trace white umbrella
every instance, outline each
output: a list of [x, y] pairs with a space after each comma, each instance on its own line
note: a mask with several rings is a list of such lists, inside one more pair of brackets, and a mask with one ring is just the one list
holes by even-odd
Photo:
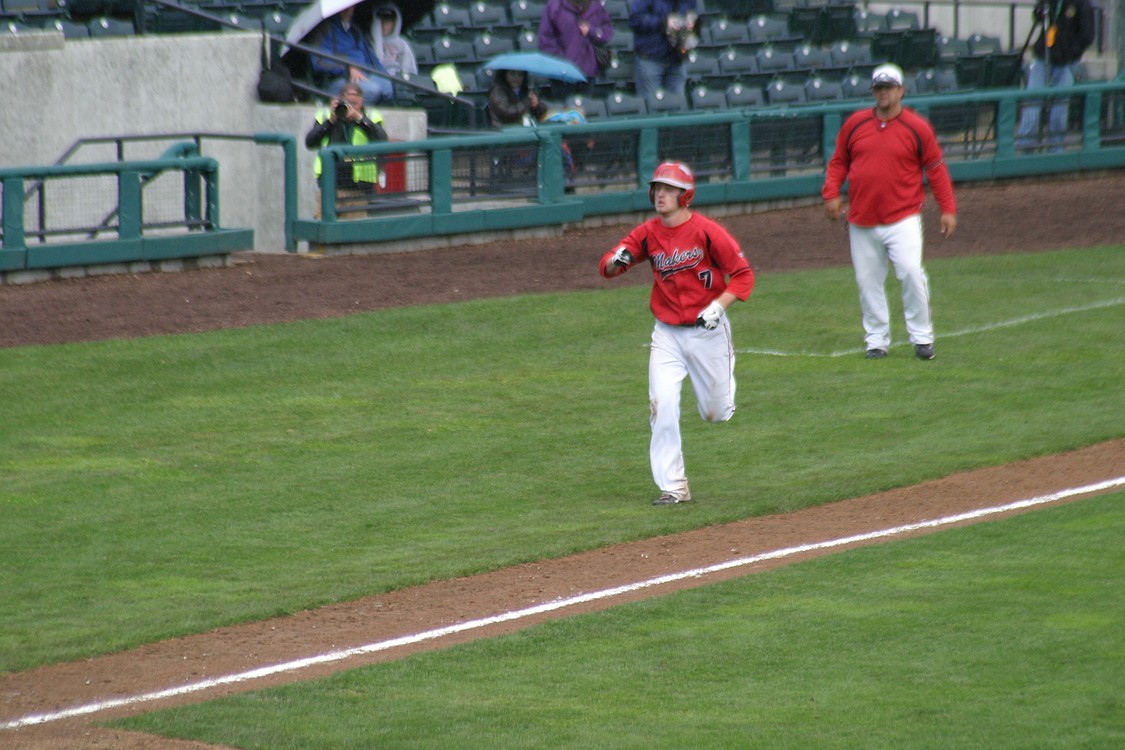
[[[299, 43], [306, 37], [323, 21], [345, 9], [362, 3], [367, 0], [315, 0], [311, 4], [305, 7], [292, 21], [285, 38], [287, 44]], [[373, 6], [392, 3], [398, 7], [401, 16], [403, 33], [430, 12], [435, 4], [435, 0], [374, 0]], [[373, 23], [378, 23], [377, 19], [373, 19]]]
[[364, 0], [316, 0], [299, 13], [293, 20], [286, 34], [286, 44], [299, 43], [319, 25], [322, 21], [335, 15], [346, 8], [355, 6]]

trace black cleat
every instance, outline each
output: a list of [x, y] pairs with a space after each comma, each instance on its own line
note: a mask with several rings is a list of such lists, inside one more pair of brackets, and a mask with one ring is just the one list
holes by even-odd
[[887, 352], [885, 349], [875, 348], [866, 350], [865, 359], [881, 359], [887, 357]]
[[914, 344], [914, 350], [916, 357], [922, 360], [931, 360], [935, 358], [934, 346], [931, 344]]

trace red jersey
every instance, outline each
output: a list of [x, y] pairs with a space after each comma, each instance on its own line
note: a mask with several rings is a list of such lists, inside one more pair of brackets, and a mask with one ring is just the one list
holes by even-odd
[[650, 302], [651, 311], [658, 320], [673, 325], [694, 325], [700, 311], [728, 289], [744, 302], [750, 294], [754, 281], [754, 274], [736, 240], [717, 222], [694, 212], [687, 221], [677, 227], [668, 227], [656, 216], [637, 227], [601, 259], [600, 273], [608, 279], [614, 273], [607, 273], [616, 247], [625, 246], [633, 256], [635, 265], [647, 259], [651, 265], [654, 281]]
[[839, 197], [844, 180], [848, 182], [848, 222], [865, 227], [892, 224], [921, 211], [925, 197], [923, 179], [924, 173], [942, 213], [955, 214], [956, 206], [952, 183], [931, 123], [911, 109], [903, 108], [899, 115], [887, 121], [880, 120], [871, 108], [856, 112], [847, 119], [838, 134], [834, 153], [828, 165], [821, 197], [827, 200]]

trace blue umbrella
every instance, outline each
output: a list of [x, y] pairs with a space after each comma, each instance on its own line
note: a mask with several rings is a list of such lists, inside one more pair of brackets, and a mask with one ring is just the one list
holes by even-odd
[[486, 61], [481, 65], [481, 69], [493, 71], [502, 70], [517, 70], [524, 71], [531, 75], [567, 82], [586, 82], [588, 78], [572, 63], [564, 59], [537, 52], [512, 52], [498, 55]]

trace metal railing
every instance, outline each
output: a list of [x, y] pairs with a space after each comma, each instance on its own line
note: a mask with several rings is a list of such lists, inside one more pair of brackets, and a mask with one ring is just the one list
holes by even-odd
[[[286, 251], [297, 251], [299, 240], [328, 245], [411, 243], [416, 239], [578, 223], [587, 218], [631, 214], [650, 210], [646, 180], [662, 159], [683, 159], [696, 168], [698, 205], [732, 205], [817, 199], [840, 126], [849, 113], [864, 105], [857, 101], [605, 120], [583, 125], [553, 125], [362, 146], [335, 145], [322, 149], [321, 214], [317, 219], [298, 218], [297, 141], [288, 133], [163, 135], [184, 142], [172, 158], [0, 170], [0, 271], [222, 254], [253, 247], [253, 231], [220, 227], [217, 161], [197, 155], [203, 138], [236, 138], [283, 147]], [[1125, 167], [1125, 79], [1058, 89], [993, 89], [909, 97], [905, 103], [933, 121], [954, 181], [962, 182]], [[1032, 144], [1016, 144], [1018, 118], [1023, 108], [1036, 104], [1048, 106], [1063, 99], [1069, 109], [1069, 127], [1058, 145], [1039, 133]], [[360, 206], [337, 210], [336, 177], [341, 164], [374, 159], [382, 176], [379, 188]], [[156, 136], [107, 138], [121, 155], [127, 142]]]
[[[204, 142], [210, 140], [242, 142], [271, 146], [279, 146], [282, 150], [282, 166], [285, 184], [294, 184], [297, 178], [297, 149], [295, 140], [288, 134], [266, 133], [245, 134], [225, 132], [190, 131], [180, 132], [92, 137], [82, 138], [74, 142], [55, 162], [53, 166], [61, 166], [83, 156], [89, 149], [111, 145], [114, 161], [126, 163], [131, 155], [126, 152], [132, 147], [169, 143], [157, 160], [203, 155]], [[293, 250], [297, 247], [292, 232], [292, 224], [297, 212], [297, 195], [287, 190], [283, 193], [286, 221], [284, 229], [285, 249]], [[24, 197], [24, 202], [36, 204], [40, 227], [44, 225], [46, 206], [42, 180], [31, 181]], [[160, 173], [145, 173], [141, 185], [141, 193]], [[42, 241], [50, 234], [50, 230], [31, 233]], [[92, 240], [106, 227], [95, 227], [90, 229]], [[107, 211], [106, 222], [119, 210], [114, 206]], [[92, 161], [104, 162], [109, 160], [96, 154]], [[87, 154], [86, 160], [91, 161]]]
[[[682, 159], [696, 168], [698, 205], [817, 197], [841, 122], [863, 103], [845, 100], [831, 103], [603, 120], [581, 125], [556, 125], [510, 129], [490, 134], [437, 138], [416, 142], [329, 147], [320, 151], [324, 168], [319, 181], [324, 202], [320, 219], [295, 221], [297, 239], [324, 244], [363, 243], [573, 222], [589, 216], [631, 213], [649, 208], [645, 181], [661, 159]], [[1125, 79], [1059, 89], [990, 89], [908, 97], [905, 103], [928, 117], [933, 123], [955, 181], [971, 181], [1125, 166]], [[385, 171], [394, 163], [395, 175], [358, 210], [349, 206], [347, 220], [337, 218], [335, 186], [337, 164], [376, 159]], [[1025, 106], [1050, 105], [1062, 97], [1067, 103], [1070, 124], [1061, 143], [1053, 144], [1042, 131], [1017, 149], [1018, 118]]]
[[180, 155], [150, 160], [0, 169], [0, 271], [51, 268], [217, 255], [250, 248], [253, 244], [253, 231], [223, 229], [219, 223], [218, 161], [190, 154], [194, 149], [185, 149]]

